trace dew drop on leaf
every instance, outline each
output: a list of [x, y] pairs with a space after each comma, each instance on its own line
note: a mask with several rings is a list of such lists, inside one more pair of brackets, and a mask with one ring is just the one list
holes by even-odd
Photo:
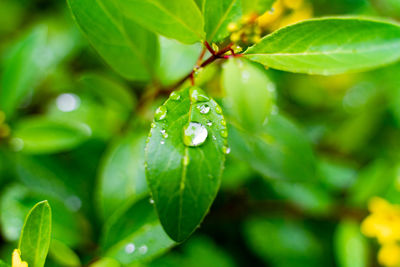
[[160, 134], [161, 133], [163, 138], [168, 138], [169, 135], [168, 134], [165, 129], [161, 129], [163, 130], [160, 130]]
[[138, 250], [140, 254], [146, 254], [148, 250], [148, 247], [145, 245], [144, 245], [140, 247], [139, 248]]
[[226, 146], [224, 146], [223, 149], [223, 153], [225, 154], [229, 154], [231, 151], [230, 147]]
[[125, 248], [125, 252], [128, 254], [132, 254], [135, 250], [135, 245], [132, 243], [130, 243], [126, 245]]
[[208, 134], [208, 132], [205, 126], [200, 123], [196, 122], [189, 122], [189, 123], [185, 125], [183, 131], [184, 131], [183, 136], [183, 141], [186, 146], [195, 147], [199, 146], [203, 144], [207, 138]]
[[216, 106], [215, 110], [217, 114], [222, 114], [222, 110], [221, 107], [217, 106]]
[[226, 123], [225, 119], [222, 119], [221, 121], [221, 125], [226, 126]]
[[207, 121], [206, 125], [207, 123], [207, 126], [212, 126], [212, 122], [211, 121]]
[[167, 108], [165, 106], [161, 106], [156, 110], [155, 115], [155, 120], [158, 121], [165, 119], [167, 114]]
[[170, 95], [170, 99], [177, 101], [180, 100], [181, 97], [180, 94], [175, 91], [173, 91]]
[[191, 89], [190, 87], [190, 93], [189, 91], [191, 102], [193, 103], [200, 102], [209, 101], [209, 97], [203, 93], [200, 89], [196, 87], [192, 87]]
[[197, 108], [201, 114], [208, 114], [210, 110], [210, 106], [206, 104], [202, 104], [202, 105], [197, 106]]
[[221, 132], [220, 133], [223, 138], [227, 138], [228, 136], [228, 132], [225, 130], [221, 130]]
[[149, 201], [150, 204], [154, 204], [154, 199], [152, 198], [150, 198]]

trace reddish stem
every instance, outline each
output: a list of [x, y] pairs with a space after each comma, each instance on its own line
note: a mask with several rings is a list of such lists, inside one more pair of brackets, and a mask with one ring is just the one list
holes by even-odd
[[216, 55], [216, 53], [212, 47], [211, 47], [207, 41], [205, 41], [204, 44], [207, 49], [212, 55]]

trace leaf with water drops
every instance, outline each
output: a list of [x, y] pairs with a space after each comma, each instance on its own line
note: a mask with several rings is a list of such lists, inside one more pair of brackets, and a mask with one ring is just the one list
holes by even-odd
[[225, 157], [224, 152], [228, 152], [226, 138], [228, 134], [220, 106], [198, 87], [189, 87], [171, 94], [170, 98], [156, 111], [155, 118], [150, 132], [146, 149], [146, 173], [147, 179], [161, 223], [169, 236], [176, 241], [184, 241], [199, 225], [208, 211], [216, 195], [218, 190]]

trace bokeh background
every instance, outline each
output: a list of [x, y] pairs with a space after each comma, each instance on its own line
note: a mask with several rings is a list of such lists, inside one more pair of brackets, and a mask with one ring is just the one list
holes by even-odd
[[[303, 266], [400, 266], [400, 205], [400, 143], [400, 63], [367, 72], [326, 77], [293, 74], [265, 69], [277, 89], [279, 111], [287, 115], [311, 142], [316, 160], [315, 179], [296, 182], [272, 179], [264, 174], [256, 154], [249, 158], [234, 150], [228, 156], [220, 192], [203, 224], [192, 237], [144, 266], [267, 266], [280, 267]], [[0, 0], [0, 258], [9, 262], [27, 212], [38, 200], [49, 199], [53, 212], [53, 240], [46, 266], [87, 266], [100, 258], [100, 240], [107, 218], [134, 195], [147, 191], [142, 163], [144, 142], [155, 108], [166, 98], [160, 97], [144, 106], [139, 100], [152, 90], [152, 85], [125, 81], [106, 65], [91, 47], [72, 19], [65, 0]], [[259, 18], [259, 24], [265, 34], [286, 25], [306, 18], [336, 15], [357, 15], [382, 17], [393, 20], [400, 19], [400, 0], [278, 0], [271, 9]], [[201, 50], [200, 44], [187, 46], [160, 36], [161, 57], [158, 70], [161, 84], [169, 86], [190, 72]], [[199, 84], [218, 100], [222, 97], [220, 64], [216, 62], [199, 76]], [[13, 88], [21, 93], [10, 100], [5, 88]], [[300, 147], [294, 158], [309, 155]], [[116, 262], [110, 261], [103, 266], [119, 266]], [[135, 189], [128, 187], [134, 178], [136, 185]]]

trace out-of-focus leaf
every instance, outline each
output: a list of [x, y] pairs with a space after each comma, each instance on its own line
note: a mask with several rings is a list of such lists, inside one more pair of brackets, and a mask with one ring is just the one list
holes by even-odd
[[281, 70], [300, 73], [331, 75], [352, 71], [361, 71], [377, 67], [397, 61], [400, 57], [400, 26], [396, 24], [369, 19], [353, 18], [324, 18], [308, 20], [283, 28], [263, 38], [261, 42], [248, 49], [245, 53], [247, 58], [263, 64], [269, 67]]
[[282, 267], [289, 266], [293, 267], [310, 266], [321, 266], [322, 251], [319, 242], [312, 233], [308, 231], [306, 227], [298, 222], [279, 219], [265, 219], [255, 218], [246, 222], [244, 229], [248, 246], [268, 264], [271, 263], [276, 267]]
[[361, 234], [360, 229], [360, 225], [358, 222], [347, 220], [343, 220], [338, 226], [335, 232], [334, 237], [334, 243], [336, 258], [339, 267], [365, 267], [369, 266], [369, 250], [368, 243], [365, 237]]
[[267, 177], [278, 179], [297, 181], [306, 181], [315, 180], [315, 158], [309, 141], [302, 131], [288, 119], [281, 115], [271, 115], [266, 123], [261, 130], [255, 131], [247, 131], [247, 129], [239, 128], [235, 126], [230, 127], [229, 143], [232, 149], [232, 154], [239, 159], [246, 161], [257, 171]]
[[120, 208], [110, 219], [106, 224], [103, 232], [102, 241], [102, 248], [104, 252], [104, 256], [113, 258], [117, 260], [122, 264], [130, 264], [139, 262], [148, 261], [167, 251], [174, 243], [167, 235], [162, 228], [153, 207], [147, 196], [139, 200]]
[[264, 127], [264, 123], [268, 120], [268, 115], [270, 115], [274, 109], [275, 97], [275, 87], [266, 74], [265, 71], [250, 63], [244, 60], [238, 59], [230, 59], [224, 66], [222, 78], [226, 95], [224, 99], [224, 106], [232, 119], [238, 122], [240, 126], [250, 131], [254, 129], [259, 129]]
[[24, 225], [22, 229], [21, 236], [19, 242], [19, 248], [21, 255], [22, 260], [27, 262], [29, 266], [36, 267], [43, 267], [46, 259], [50, 244], [51, 236], [51, 211], [49, 203], [47, 201], [43, 201], [38, 203], [31, 209], [26, 218]]
[[272, 5], [275, 1], [273, 0], [241, 0], [243, 9], [243, 14], [256, 13], [260, 15], [261, 14], [262, 14], [268, 10], [271, 9]]
[[372, 1], [372, 2], [377, 8], [380, 11], [385, 15], [388, 16], [392, 16], [396, 18], [399, 18], [400, 16], [400, 2], [396, 0], [380, 0], [378, 1]]
[[26, 153], [38, 154], [55, 153], [73, 149], [87, 140], [91, 135], [91, 130], [87, 125], [73, 121], [57, 121], [53, 119], [42, 117], [33, 117], [35, 118], [30, 118], [19, 121], [19, 123], [15, 128], [13, 134], [13, 138], [11, 142], [14, 150], [17, 151], [22, 151]]
[[159, 37], [160, 45], [160, 60], [158, 68], [158, 76], [161, 82], [165, 85], [170, 85], [177, 81], [192, 71], [195, 64], [200, 54], [201, 50], [201, 45], [198, 43], [191, 45], [186, 45], [179, 42], [175, 40], [163, 37]]
[[39, 82], [43, 78], [48, 61], [42, 58], [45, 51], [46, 38], [47, 34], [46, 28], [43, 26], [36, 28], [27, 36], [14, 45], [6, 56], [5, 60], [3, 63], [3, 69], [0, 86], [0, 110], [4, 111], [8, 117], [12, 116], [18, 106], [24, 98]]
[[142, 195], [148, 191], [145, 175], [144, 164], [144, 160], [145, 136], [132, 134], [119, 139], [111, 146], [105, 154], [102, 161], [103, 162], [100, 168], [98, 188], [97, 196], [98, 200], [98, 205], [103, 218], [105, 218], [109, 216], [128, 201]]
[[11, 266], [7, 264], [1, 260], [0, 261], [0, 267], [9, 267]]
[[74, 251], [67, 246], [61, 242], [55, 239], [51, 240], [51, 244], [49, 252], [49, 257], [54, 261], [61, 266], [68, 267], [77, 267], [81, 266], [81, 263], [79, 258]]
[[206, 39], [211, 42], [219, 41], [226, 37], [229, 33], [228, 28], [228, 23], [237, 21], [241, 16], [241, 0], [222, 0], [218, 1], [212, 0], [204, 0], [202, 8], [204, 15], [205, 30], [206, 34]]
[[68, 2], [71, 10], [78, 24], [86, 35], [93, 46], [96, 50], [112, 68], [125, 78], [134, 80], [145, 81], [150, 79], [154, 72], [158, 54], [158, 44], [156, 36], [133, 21], [127, 18], [122, 15], [124, 8], [120, 7], [116, 1], [108, 0], [96, 1], [98, 0], [69, 0]]
[[99, 260], [90, 265], [90, 267], [119, 267], [121, 266], [118, 261], [115, 260], [111, 258], [103, 258]]
[[168, 235], [176, 241], [184, 241], [196, 229], [208, 211], [215, 197], [219, 187], [225, 156], [227, 131], [221, 108], [214, 100], [210, 98], [198, 87], [189, 87], [176, 92], [157, 110], [146, 148], [146, 176], [155, 204], [161, 222]]
[[204, 39], [205, 34], [203, 28], [204, 24], [202, 16], [200, 11], [194, 0], [187, 0], [183, 1], [179, 0], [171, 0], [167, 1], [161, 0], [118, 0], [122, 10], [126, 17], [133, 20], [147, 28], [167, 37], [175, 39], [184, 43], [194, 43]]
[[353, 185], [356, 179], [357, 172], [353, 167], [347, 164], [332, 161], [327, 159], [319, 160], [318, 167], [318, 172], [322, 182], [331, 188], [335, 190], [342, 190], [347, 188]]

